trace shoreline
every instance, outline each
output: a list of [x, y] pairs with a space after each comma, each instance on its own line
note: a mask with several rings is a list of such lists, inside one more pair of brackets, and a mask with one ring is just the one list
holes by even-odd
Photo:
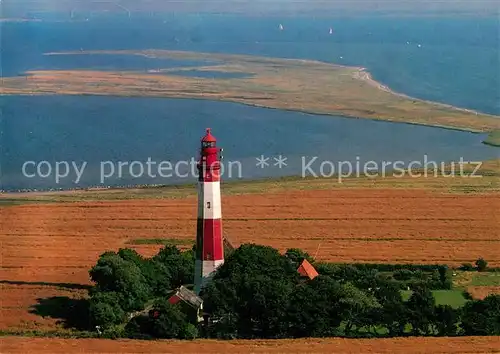
[[[425, 124], [427, 123], [411, 122], [398, 121], [387, 119], [382, 119], [366, 117], [354, 116], [355, 115], [350, 116], [346, 114], [341, 112], [335, 113], [336, 112], [328, 113], [319, 113], [307, 110], [296, 109], [290, 108], [279, 108], [262, 105], [255, 103], [235, 102], [231, 102], [245, 105], [253, 107], [261, 108], [284, 111], [292, 112], [296, 112], [309, 115], [318, 116], [323, 116], [338, 117], [348, 119], [359, 119], [378, 122], [384, 122], [394, 124], [400, 124], [421, 126], [439, 129], [471, 133], [474, 134], [487, 134], [490, 132], [469, 128], [464, 128], [449, 126], [439, 125]], [[178, 97], [174, 99], [190, 99], [201, 100], [204, 98], [190, 98]], [[229, 102], [231, 101], [207, 99], [219, 102]], [[140, 97], [139, 95], [134, 97]], [[461, 109], [457, 108], [459, 110]]]

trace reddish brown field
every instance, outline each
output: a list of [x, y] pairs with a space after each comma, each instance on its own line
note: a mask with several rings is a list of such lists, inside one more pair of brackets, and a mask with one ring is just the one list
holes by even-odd
[[56, 296], [60, 297], [79, 298], [85, 296], [87, 292], [84, 290], [74, 290], [62, 288], [54, 286], [38, 285], [0, 283], [0, 290], [2, 297], [0, 311], [1, 324], [0, 329], [23, 330], [31, 330], [56, 327], [59, 319], [41, 316], [35, 312], [36, 307], [39, 303], [38, 299], [48, 299]]
[[[492, 206], [498, 203], [499, 192], [484, 194], [452, 194], [420, 189], [336, 189], [328, 190], [289, 191], [266, 194], [231, 195], [223, 198], [224, 234], [235, 244], [253, 242], [272, 246], [283, 250], [293, 247], [302, 248], [321, 260], [344, 262], [380, 262], [443, 263], [454, 265], [484, 257], [491, 266], [500, 266], [498, 227], [499, 219]], [[90, 284], [88, 270], [103, 252], [130, 246], [145, 255], [153, 255], [160, 245], [130, 245], [126, 242], [136, 239], [176, 238], [195, 240], [196, 197], [187, 197], [178, 199], [160, 199], [34, 204], [0, 207], [0, 222], [2, 302], [0, 328], [15, 327], [53, 327], [55, 322], [29, 314], [30, 305], [36, 304], [36, 299], [58, 294], [79, 296], [79, 291], [57, 288], [53, 283]], [[5, 282], [22, 282], [16, 286]]]
[[500, 338], [496, 337], [414, 338], [374, 339], [345, 339], [339, 338], [317, 339], [287, 340], [249, 340], [227, 341], [199, 340], [190, 342], [184, 341], [153, 341], [90, 339], [65, 339], [2, 337], [1, 348], [1, 353], [68, 353], [72, 352], [89, 353], [357, 353], [403, 353], [407, 354], [416, 353], [497, 353], [500, 345]]
[[477, 286], [475, 287], [468, 287], [467, 290], [472, 296], [473, 298], [478, 299], [483, 299], [489, 295], [494, 294], [500, 294], [500, 286]]

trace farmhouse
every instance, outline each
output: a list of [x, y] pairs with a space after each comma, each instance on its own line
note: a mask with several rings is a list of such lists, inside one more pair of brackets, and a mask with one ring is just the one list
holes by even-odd
[[197, 322], [203, 321], [203, 300], [192, 291], [183, 286], [181, 286], [175, 293], [175, 294], [170, 297], [168, 301], [172, 304], [180, 304], [184, 312], [188, 315], [190, 319], [194, 320]]

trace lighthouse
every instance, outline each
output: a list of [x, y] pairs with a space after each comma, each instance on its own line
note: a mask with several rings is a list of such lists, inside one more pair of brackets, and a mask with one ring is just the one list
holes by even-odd
[[201, 140], [200, 158], [197, 165], [199, 174], [198, 189], [198, 207], [197, 230], [194, 290], [198, 296], [204, 286], [209, 282], [217, 268], [224, 262], [222, 229], [221, 216], [220, 170], [220, 152], [223, 150], [216, 146], [216, 140], [208, 127], [205, 135]]

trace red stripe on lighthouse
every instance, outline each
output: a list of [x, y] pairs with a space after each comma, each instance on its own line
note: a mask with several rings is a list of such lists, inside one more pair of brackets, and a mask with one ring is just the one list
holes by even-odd
[[204, 222], [203, 252], [203, 260], [223, 260], [223, 249], [222, 230], [221, 219], [210, 220], [212, 219], [205, 219]]

